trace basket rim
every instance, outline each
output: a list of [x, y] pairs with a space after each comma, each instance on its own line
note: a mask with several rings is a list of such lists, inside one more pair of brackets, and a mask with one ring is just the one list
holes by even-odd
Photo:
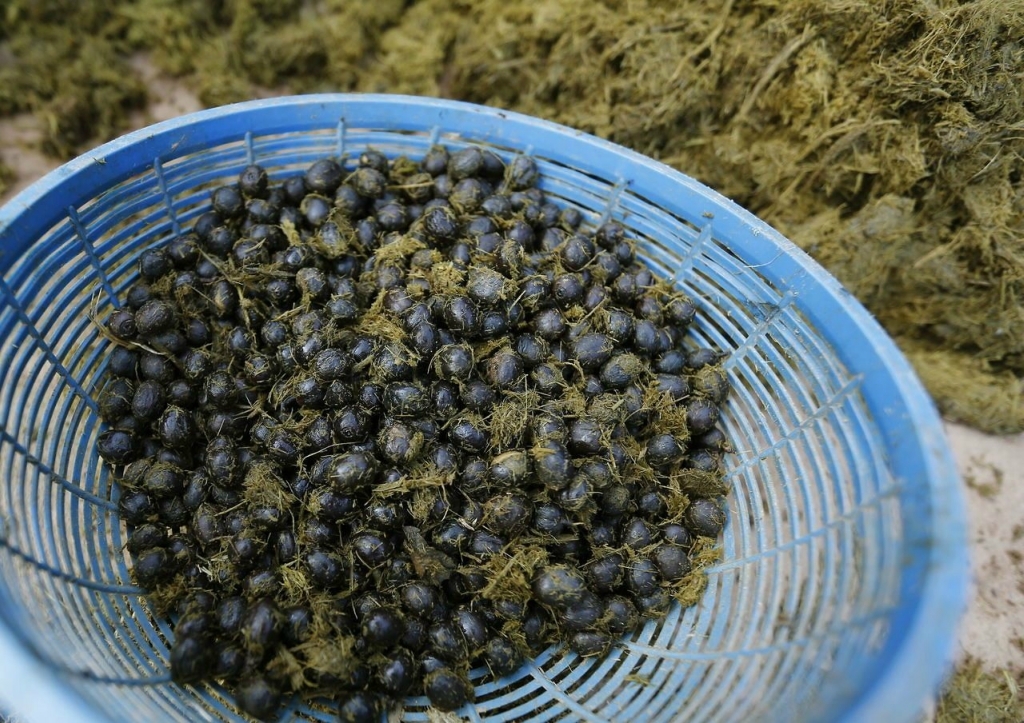
[[[925, 483], [932, 512], [927, 541], [930, 552], [917, 607], [904, 623], [901, 642], [881, 670], [867, 685], [842, 721], [913, 720], [923, 709], [952, 665], [958, 624], [967, 605], [970, 577], [966, 510], [959, 476], [937, 409], [905, 357], [867, 309], [816, 261], [763, 221], [715, 191], [664, 164], [613, 143], [568, 127], [511, 111], [457, 101], [404, 95], [339, 93], [287, 96], [237, 103], [187, 114], [131, 132], [85, 153], [50, 172], [0, 207], [0, 275], [52, 224], [56, 214], [88, 192], [83, 201], [144, 169], [157, 150], [177, 147], [176, 140], [205, 123], [220, 123], [281, 109], [327, 114], [348, 109], [357, 117], [360, 108], [387, 107], [405, 113], [412, 111], [433, 116], [442, 128], [448, 115], [475, 115], [489, 123], [512, 123], [519, 129], [569, 136], [594, 150], [617, 155], [621, 169], [640, 169], [702, 196], [709, 208], [717, 209], [767, 245], [766, 260], [774, 254], [819, 285], [850, 321], [841, 335], [852, 346], [866, 343], [877, 373], [885, 374], [906, 411], [899, 424], [913, 430], [913, 437], [897, 442], [895, 450], [920, 451], [922, 472], [912, 483]], [[0, 698], [15, 706], [15, 712], [36, 719], [104, 720], [77, 692], [63, 684], [60, 675], [33, 655], [4, 620], [0, 619]]]

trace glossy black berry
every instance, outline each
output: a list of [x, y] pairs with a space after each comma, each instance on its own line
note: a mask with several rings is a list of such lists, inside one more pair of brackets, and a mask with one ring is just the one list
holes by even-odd
[[369, 692], [350, 692], [343, 694], [338, 703], [338, 723], [378, 723], [381, 711], [378, 698]]
[[404, 621], [399, 613], [389, 608], [381, 607], [369, 612], [364, 618], [361, 624], [361, 632], [365, 640], [373, 647], [384, 649], [388, 649], [396, 645], [403, 635], [404, 629]]
[[198, 635], [177, 637], [171, 648], [169, 659], [173, 681], [179, 684], [198, 682], [209, 674], [214, 663], [213, 650], [209, 644]]
[[626, 574], [626, 587], [637, 596], [647, 596], [652, 594], [658, 589], [660, 582], [660, 577], [657, 566], [649, 560], [639, 559], [629, 565]]
[[537, 182], [539, 178], [539, 172], [535, 161], [528, 156], [516, 156], [507, 166], [505, 174], [505, 183], [508, 188], [514, 191], [520, 191], [534, 186]]
[[583, 576], [577, 570], [564, 566], [552, 566], [541, 571], [533, 580], [532, 587], [534, 598], [541, 603], [557, 609], [564, 609], [577, 604], [582, 600], [587, 592]]
[[123, 464], [134, 458], [136, 444], [134, 436], [129, 432], [116, 429], [112, 429], [101, 433], [97, 439], [97, 451], [104, 460], [112, 464]]
[[282, 693], [280, 686], [265, 675], [257, 675], [239, 683], [235, 691], [235, 698], [238, 705], [245, 713], [259, 720], [269, 720], [276, 712], [281, 705]]
[[384, 536], [374, 532], [364, 532], [355, 536], [352, 540], [352, 549], [356, 557], [368, 567], [376, 567], [385, 563], [393, 550], [392, 546]]
[[662, 578], [670, 582], [678, 581], [690, 572], [691, 564], [686, 551], [681, 547], [671, 544], [661, 544], [652, 554], [652, 559], [658, 568]]
[[170, 576], [172, 570], [170, 557], [164, 548], [152, 548], [136, 555], [133, 562], [133, 573], [138, 584], [144, 588], [151, 589], [162, 580]]
[[378, 462], [373, 456], [365, 452], [354, 452], [335, 456], [330, 464], [328, 472], [328, 480], [335, 488], [342, 491], [355, 490], [372, 483], [375, 479], [378, 467]]
[[703, 399], [694, 399], [686, 405], [686, 421], [691, 434], [698, 435], [711, 431], [718, 422], [720, 414], [717, 406], [709, 400]]
[[432, 705], [442, 711], [453, 711], [473, 699], [473, 690], [468, 681], [464, 678], [450, 669], [442, 667], [433, 671], [427, 675], [424, 681], [424, 690]]
[[684, 514], [684, 523], [692, 534], [715, 538], [722, 530], [726, 520], [725, 512], [719, 504], [709, 499], [699, 498], [691, 501]]

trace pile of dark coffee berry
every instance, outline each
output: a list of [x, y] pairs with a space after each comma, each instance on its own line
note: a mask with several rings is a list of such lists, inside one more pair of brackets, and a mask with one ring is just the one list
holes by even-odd
[[369, 150], [352, 163], [326, 159], [275, 186], [258, 165], [212, 193], [212, 209], [198, 217], [191, 231], [139, 255], [139, 279], [100, 327], [115, 342], [98, 402], [105, 424], [97, 449], [119, 479], [119, 515], [126, 524], [134, 577], [158, 612], [175, 620], [170, 667], [177, 683], [219, 682], [232, 690], [241, 709], [258, 718], [272, 717], [289, 693], [333, 697], [343, 721], [370, 721], [407, 694], [425, 694], [438, 709], [451, 710], [474, 698], [467, 671], [478, 665], [500, 678], [549, 644], [565, 644], [585, 656], [600, 655], [647, 619], [664, 614], [673, 599], [693, 605], [702, 588], [699, 559], [725, 524], [721, 457], [728, 445], [716, 421], [729, 388], [718, 351], [694, 347], [685, 337], [696, 306], [636, 260], [634, 244], [614, 221], [584, 232], [580, 212], [546, 201], [534, 160], [520, 155], [506, 163], [487, 149], [434, 147], [418, 162]]

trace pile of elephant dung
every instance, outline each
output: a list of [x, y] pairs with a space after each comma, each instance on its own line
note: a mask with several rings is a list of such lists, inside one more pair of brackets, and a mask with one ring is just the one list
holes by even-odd
[[210, 105], [284, 92], [337, 91], [402, 92], [455, 98], [515, 109], [592, 132], [653, 156], [712, 186], [780, 229], [845, 283], [896, 338], [947, 415], [991, 432], [1024, 430], [1021, 377], [1024, 372], [1024, 246], [1019, 231], [1024, 225], [1024, 96], [1019, 79], [1024, 69], [1024, 3], [995, 0], [753, 0], [600, 2], [580, 5], [569, 0], [433, 0], [376, 2], [233, 0], [218, 3], [10, 1], [0, 35], [0, 76], [0, 114], [32, 110], [44, 121], [47, 150], [67, 157], [123, 127], [126, 114], [144, 102], [145, 90], [126, 62], [132, 53], [145, 52], [164, 72], [182, 78]]

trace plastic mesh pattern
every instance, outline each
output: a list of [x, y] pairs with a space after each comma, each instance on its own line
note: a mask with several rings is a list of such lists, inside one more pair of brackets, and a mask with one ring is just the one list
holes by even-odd
[[[615, 217], [640, 239], [644, 260], [699, 301], [696, 341], [734, 351], [727, 365], [735, 387], [722, 421], [737, 451], [726, 459], [732, 490], [721, 561], [709, 571], [709, 587], [700, 605], [648, 624], [604, 659], [589, 662], [552, 648], [504, 680], [477, 684], [477, 702], [459, 712], [472, 721], [725, 721], [910, 720], [937, 681], [949, 652], [966, 585], [965, 534], [957, 481], [935, 412], [901, 356], [863, 309], [813, 262], [767, 226], [708, 189], [654, 162], [592, 137], [518, 115], [450, 102], [383, 96], [306, 96], [230, 106], [164, 123], [102, 147], [56, 171], [0, 211], [0, 553], [0, 655], [4, 698], [33, 712], [79, 720], [236, 720], [230, 699], [214, 687], [176, 687], [167, 681], [168, 625], [153, 616], [129, 575], [125, 530], [114, 513], [118, 491], [93, 449], [100, 427], [94, 400], [109, 349], [87, 318], [91, 309], [106, 317], [133, 279], [139, 252], [186, 229], [206, 207], [211, 186], [236, 178], [241, 168], [255, 160], [280, 180], [328, 154], [353, 160], [365, 147], [418, 157], [432, 144], [485, 143], [506, 159], [521, 151], [537, 158], [550, 199], [578, 208], [590, 224]], [[298, 720], [333, 720], [327, 705], [298, 704], [289, 712]], [[406, 701], [404, 720], [427, 720], [424, 699]]]

